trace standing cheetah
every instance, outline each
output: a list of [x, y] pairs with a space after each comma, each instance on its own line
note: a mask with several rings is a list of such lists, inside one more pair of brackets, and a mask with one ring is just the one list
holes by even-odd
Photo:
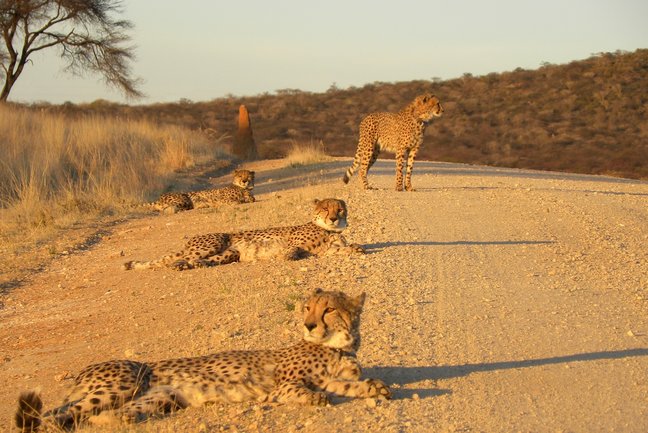
[[60, 407], [41, 413], [42, 402], [38, 392], [25, 392], [21, 394], [15, 420], [22, 432], [34, 432], [41, 424], [71, 429], [86, 422], [100, 424], [115, 421], [139, 422], [190, 406], [201, 406], [206, 404], [250, 401], [286, 403], [309, 405], [325, 405], [329, 403], [327, 392], [340, 396], [363, 398], [391, 398], [390, 390], [382, 381], [375, 379], [360, 380], [361, 368], [355, 354], [359, 347], [359, 322], [365, 296], [351, 297], [341, 292], [322, 291], [318, 289], [306, 301], [303, 308], [303, 340], [294, 346], [277, 350], [231, 351], [196, 357], [144, 362], [117, 360], [91, 365], [83, 369], [76, 378], [73, 389]]
[[352, 165], [346, 172], [343, 178], [344, 183], [348, 183], [351, 176], [360, 167], [359, 175], [365, 190], [369, 188], [367, 177], [367, 172], [374, 163], [382, 149], [396, 153], [396, 191], [403, 191], [403, 170], [404, 160], [407, 159], [407, 164], [405, 180], [405, 187], [406, 191], [412, 191], [411, 176], [414, 160], [422, 143], [425, 129], [433, 117], [439, 117], [443, 113], [443, 109], [438, 98], [430, 93], [416, 97], [407, 107], [397, 113], [390, 113], [382, 112], [369, 114], [360, 122], [359, 141], [357, 151]]
[[184, 193], [182, 192], [166, 193], [162, 194], [158, 200], [150, 204], [151, 208], [168, 213], [173, 213], [184, 210], [188, 210], [209, 207], [216, 207], [221, 204], [228, 203], [253, 203], [255, 199], [251, 192], [254, 186], [254, 182], [255, 172], [248, 170], [235, 170], [232, 185], [225, 187]]
[[181, 252], [166, 256], [158, 260], [144, 262], [134, 261], [126, 262], [123, 266], [124, 270], [155, 268], [166, 266], [179, 270], [218, 265], [241, 261], [252, 261], [279, 257], [289, 260], [295, 260], [308, 255], [320, 255], [364, 253], [362, 247], [348, 243], [341, 233], [347, 226], [347, 211], [345, 202], [337, 199], [314, 200], [313, 221], [303, 225], [251, 230], [235, 233], [213, 233], [191, 237]]

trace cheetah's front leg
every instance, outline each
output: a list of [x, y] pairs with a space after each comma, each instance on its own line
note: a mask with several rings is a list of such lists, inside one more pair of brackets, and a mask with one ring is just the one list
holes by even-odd
[[243, 202], [246, 203], [254, 203], [256, 200], [254, 196], [248, 191], [247, 190], [244, 194]]
[[367, 398], [378, 398], [391, 399], [391, 392], [385, 383], [377, 379], [367, 379], [360, 381], [336, 380], [338, 379], [329, 381], [326, 385], [325, 390], [342, 397]]
[[324, 255], [343, 254], [347, 255], [356, 254], [364, 254], [366, 253], [365, 249], [361, 246], [357, 244], [349, 244], [343, 236], [339, 234], [336, 234], [328, 249]]
[[388, 387], [381, 380], [373, 379], [359, 380], [361, 373], [361, 368], [356, 358], [347, 356], [341, 358], [336, 369], [331, 372], [333, 378], [328, 381], [324, 387], [325, 390], [339, 396], [348, 397], [373, 398], [383, 398], [387, 399], [391, 398], [391, 393]]
[[326, 406], [329, 402], [327, 395], [323, 392], [310, 390], [303, 381], [287, 381], [279, 384], [278, 387], [273, 390], [268, 397], [268, 401], [282, 403], [321, 406]]

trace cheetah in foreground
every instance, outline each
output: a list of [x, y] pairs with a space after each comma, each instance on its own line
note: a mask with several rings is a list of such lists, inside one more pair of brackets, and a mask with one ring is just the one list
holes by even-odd
[[179, 211], [211, 207], [216, 207], [222, 204], [231, 203], [254, 203], [255, 199], [251, 192], [254, 186], [255, 171], [247, 170], [235, 170], [232, 185], [226, 187], [189, 192], [184, 193], [180, 192], [166, 193], [162, 194], [158, 200], [149, 205], [154, 209], [167, 213], [175, 213]]
[[305, 301], [303, 309], [303, 340], [294, 346], [277, 350], [231, 351], [196, 357], [147, 362], [116, 360], [91, 365], [83, 369], [76, 378], [73, 389], [60, 407], [41, 413], [42, 402], [38, 392], [25, 392], [21, 394], [15, 420], [22, 432], [33, 432], [42, 424], [71, 429], [86, 422], [101, 424], [117, 421], [140, 422], [152, 417], [158, 417], [189, 406], [201, 406], [206, 404], [249, 401], [286, 403], [323, 406], [329, 403], [327, 392], [340, 396], [364, 398], [391, 398], [390, 390], [382, 381], [375, 379], [360, 380], [361, 368], [355, 354], [359, 347], [359, 321], [365, 295], [351, 297], [341, 292], [322, 291], [318, 289]]
[[381, 150], [386, 150], [396, 154], [396, 191], [403, 191], [403, 177], [402, 172], [405, 159], [407, 160], [405, 187], [406, 191], [412, 191], [411, 177], [414, 160], [423, 141], [424, 132], [432, 118], [441, 116], [444, 111], [437, 96], [429, 94], [417, 96], [407, 107], [397, 113], [378, 112], [370, 114], [363, 119], [360, 124], [358, 148], [352, 165], [346, 172], [343, 178], [344, 183], [348, 183], [350, 178], [359, 167], [359, 176], [365, 190], [369, 188], [367, 177], [367, 172], [375, 162]]
[[219, 265], [240, 261], [251, 261], [276, 258], [295, 260], [308, 255], [322, 255], [364, 253], [363, 248], [355, 244], [349, 244], [341, 234], [347, 225], [347, 209], [344, 201], [336, 199], [314, 200], [313, 221], [303, 225], [251, 230], [235, 233], [213, 233], [191, 237], [182, 251], [157, 260], [145, 262], [133, 261], [126, 262], [122, 267], [127, 270], [138, 269], [157, 268], [165, 266], [180, 270]]

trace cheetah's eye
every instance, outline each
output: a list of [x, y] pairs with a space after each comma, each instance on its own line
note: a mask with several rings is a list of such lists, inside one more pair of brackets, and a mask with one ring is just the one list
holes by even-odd
[[310, 311], [310, 307], [308, 306], [304, 306], [304, 311], [308, 312]]
[[327, 307], [324, 312], [324, 314], [328, 314], [332, 313], [337, 310], [336, 309], [332, 307]]

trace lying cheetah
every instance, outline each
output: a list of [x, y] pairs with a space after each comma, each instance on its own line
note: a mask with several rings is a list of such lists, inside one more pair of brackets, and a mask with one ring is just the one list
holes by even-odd
[[248, 170], [235, 170], [234, 175], [233, 184], [227, 187], [189, 192], [185, 193], [181, 192], [168, 193], [162, 194], [158, 200], [150, 204], [151, 208], [167, 213], [174, 213], [179, 211], [210, 207], [216, 207], [221, 204], [228, 203], [253, 203], [255, 199], [251, 192], [254, 186], [254, 182], [255, 172]]
[[153, 261], [143, 262], [134, 261], [126, 262], [123, 266], [125, 270], [155, 268], [166, 266], [179, 270], [218, 265], [241, 261], [252, 261], [279, 257], [288, 260], [295, 260], [307, 255], [319, 255], [365, 253], [361, 246], [349, 244], [340, 233], [347, 227], [347, 211], [345, 202], [337, 199], [314, 200], [313, 221], [303, 225], [252, 230], [235, 233], [215, 233], [195, 236], [189, 239], [183, 251]]
[[382, 112], [369, 114], [360, 122], [359, 141], [357, 151], [352, 165], [346, 172], [343, 178], [344, 183], [348, 183], [350, 178], [360, 166], [359, 175], [365, 190], [369, 188], [367, 177], [367, 172], [374, 163], [382, 149], [396, 153], [396, 191], [403, 191], [403, 170], [404, 160], [407, 159], [405, 182], [406, 191], [412, 191], [411, 176], [414, 160], [422, 143], [425, 129], [433, 117], [439, 117], [444, 112], [439, 100], [436, 96], [429, 94], [417, 96], [407, 107], [397, 113], [390, 113]]
[[37, 391], [21, 393], [15, 420], [22, 432], [33, 432], [42, 424], [71, 429], [87, 421], [98, 424], [116, 421], [138, 422], [191, 406], [201, 406], [205, 404], [250, 401], [286, 403], [323, 406], [329, 403], [327, 392], [340, 396], [364, 398], [391, 398], [390, 390], [382, 381], [375, 379], [360, 380], [361, 368], [355, 354], [359, 347], [359, 321], [365, 295], [350, 297], [341, 292], [322, 291], [318, 289], [305, 301], [303, 309], [303, 340], [294, 346], [277, 350], [231, 351], [196, 357], [147, 362], [117, 360], [91, 365], [83, 369], [76, 378], [73, 389], [60, 407], [41, 413], [42, 401]]

